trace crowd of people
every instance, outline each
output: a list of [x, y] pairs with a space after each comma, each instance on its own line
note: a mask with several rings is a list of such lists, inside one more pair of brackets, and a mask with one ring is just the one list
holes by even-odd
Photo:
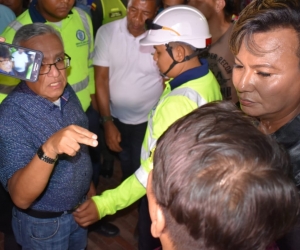
[[[249, 1], [227, 0], [80, 0], [33, 0], [29, 3], [14, 0], [16, 8], [10, 8], [16, 17], [5, 15], [6, 24], [0, 36], [1, 41], [44, 53], [38, 81], [32, 82], [9, 77], [13, 65], [17, 76], [25, 76], [31, 57], [21, 49], [14, 52], [12, 61], [5, 45], [0, 45], [0, 70], [8, 73], [0, 75], [0, 157], [1, 205], [0, 230], [5, 233], [5, 249], [46, 249], [86, 249], [88, 227], [97, 224], [96, 231], [106, 236], [116, 236], [120, 230], [104, 218], [138, 201], [139, 213], [137, 229], [139, 250], [169, 249], [300, 250], [299, 186], [300, 182], [300, 132], [298, 124], [300, 117], [300, 2], [296, 0], [255, 0]], [[111, 176], [115, 156], [120, 160], [123, 181], [117, 188], [97, 194], [99, 175]], [[8, 1], [0, 1], [1, 11], [8, 7]]]

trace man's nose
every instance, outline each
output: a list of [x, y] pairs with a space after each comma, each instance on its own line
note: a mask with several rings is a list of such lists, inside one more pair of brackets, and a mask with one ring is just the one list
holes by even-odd
[[56, 77], [60, 74], [60, 70], [58, 70], [55, 64], [53, 64], [49, 67], [51, 67], [49, 72], [48, 75], [48, 76], [52, 76]]
[[233, 83], [235, 88], [237, 92], [248, 92], [252, 90], [254, 81], [253, 78], [253, 72], [249, 70], [243, 70], [242, 72], [238, 72], [234, 70], [233, 73]]
[[143, 16], [142, 12], [138, 11], [137, 11], [134, 17], [134, 21], [138, 23], [143, 23], [144, 19], [143, 21]]
[[156, 63], [158, 58], [157, 57], [157, 52], [156, 51], [152, 54], [153, 57], [153, 59]]

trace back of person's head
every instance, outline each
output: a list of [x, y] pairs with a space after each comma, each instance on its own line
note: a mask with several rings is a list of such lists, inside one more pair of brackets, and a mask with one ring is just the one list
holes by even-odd
[[16, 45], [20, 45], [22, 42], [27, 41], [37, 36], [40, 36], [48, 34], [55, 34], [61, 41], [63, 45], [63, 43], [62, 38], [59, 32], [49, 25], [42, 23], [31, 23], [33, 24], [28, 24], [23, 26], [17, 31], [15, 35], [12, 43]]
[[243, 9], [237, 21], [234, 26], [231, 37], [230, 42], [230, 46], [231, 50], [235, 55], [239, 52], [242, 42], [245, 41], [245, 45], [250, 52], [255, 54], [260, 53], [265, 51], [260, 51], [258, 47], [253, 43], [252, 35], [258, 33], [262, 33], [274, 30], [280, 28], [293, 28], [298, 35], [299, 39], [299, 47], [296, 54], [300, 57], [300, 0], [254, 0]]
[[[252, 121], [244, 115], [232, 104], [228, 102], [207, 104], [175, 122], [158, 140], [154, 156], [154, 167], [151, 182], [152, 189], [157, 205], [161, 210], [165, 221], [165, 226], [161, 233], [168, 234], [173, 249], [246, 250], [264, 250], [268, 244], [277, 239], [289, 230], [294, 223], [298, 213], [299, 199], [296, 187], [286, 174], [289, 165], [286, 155], [277, 144], [271, 138], [257, 130]], [[150, 209], [152, 205], [149, 198]]]
[[9, 48], [8, 46], [4, 44], [0, 44], [0, 58], [6, 59], [11, 57], [10, 53]]

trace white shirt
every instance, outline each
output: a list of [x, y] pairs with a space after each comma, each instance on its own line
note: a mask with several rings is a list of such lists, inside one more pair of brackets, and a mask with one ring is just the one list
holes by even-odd
[[152, 49], [139, 46], [139, 41], [146, 36], [146, 32], [140, 36], [136, 37], [130, 34], [127, 28], [127, 18], [125, 18], [109, 23], [100, 27], [96, 34], [95, 45], [94, 65], [98, 66], [109, 67], [110, 109], [111, 107], [111, 115], [117, 118], [122, 122], [128, 124], [139, 124], [147, 121], [147, 117], [150, 110], [157, 102], [163, 90], [162, 79], [151, 54]]
[[28, 60], [28, 56], [25, 52], [19, 53], [19, 51], [16, 51], [12, 54], [14, 62], [14, 67], [16, 70], [16, 71], [20, 72], [24, 72], [26, 69], [26, 64], [30, 61]]

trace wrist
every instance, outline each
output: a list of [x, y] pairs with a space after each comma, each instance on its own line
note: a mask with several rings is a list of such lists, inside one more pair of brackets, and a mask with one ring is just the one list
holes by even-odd
[[42, 146], [40, 146], [40, 147], [37, 151], [37, 153], [36, 153], [40, 160], [41, 160], [49, 164], [55, 164], [56, 160], [57, 162], [58, 157], [57, 154], [54, 158], [53, 155], [46, 154], [44, 151]]
[[101, 119], [102, 122], [101, 122], [104, 126], [104, 124], [113, 122], [114, 120], [112, 116], [102, 116]]
[[41, 147], [43, 151], [48, 157], [53, 158], [53, 159], [57, 157], [58, 154], [56, 153], [51, 145], [51, 143], [46, 142], [42, 145], [41, 146]]

